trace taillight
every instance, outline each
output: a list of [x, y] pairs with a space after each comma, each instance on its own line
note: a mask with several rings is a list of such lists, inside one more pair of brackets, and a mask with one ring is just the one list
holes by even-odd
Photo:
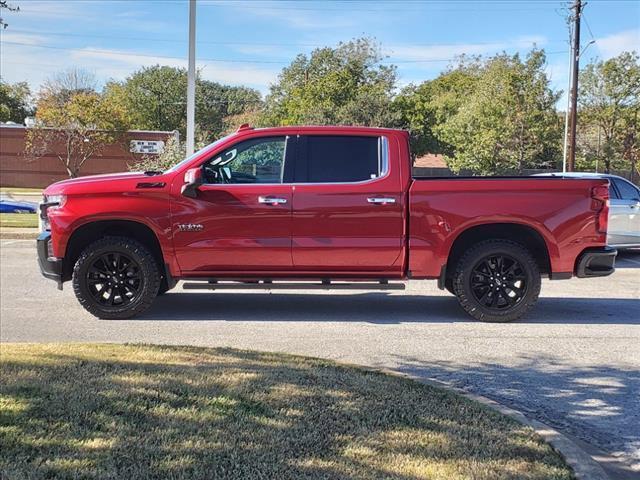
[[596, 228], [599, 233], [607, 233], [608, 225], [609, 203], [609, 184], [593, 187], [591, 192], [592, 204], [592, 209], [597, 212], [597, 219]]

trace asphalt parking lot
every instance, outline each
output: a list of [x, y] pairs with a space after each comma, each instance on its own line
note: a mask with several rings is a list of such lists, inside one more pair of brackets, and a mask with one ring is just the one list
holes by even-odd
[[412, 282], [405, 292], [309, 292], [271, 293], [182, 291], [181, 287], [158, 299], [150, 311], [138, 319], [122, 321], [97, 320], [81, 309], [68, 286], [60, 293], [54, 283], [41, 277], [36, 265], [34, 242], [27, 240], [1, 240], [0, 314], [0, 341], [5, 342], [135, 342], [223, 346], [303, 354], [376, 367], [385, 367], [427, 378], [435, 378], [504, 403], [550, 425], [582, 442], [596, 454], [600, 451], [622, 458], [640, 472], [640, 251], [621, 254], [614, 276], [592, 280], [544, 281], [540, 302], [525, 319], [511, 324], [482, 324], [467, 318], [450, 294], [438, 290], [434, 282]]

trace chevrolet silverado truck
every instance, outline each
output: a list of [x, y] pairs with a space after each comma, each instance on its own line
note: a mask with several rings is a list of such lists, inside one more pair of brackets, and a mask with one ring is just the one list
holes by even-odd
[[60, 289], [69, 280], [83, 308], [99, 318], [118, 319], [136, 316], [149, 308], [157, 295], [165, 294], [181, 280], [185, 289], [403, 289], [405, 280], [432, 279], [457, 297], [462, 308], [476, 320], [498, 322], [517, 320], [529, 310], [539, 297], [542, 274], [553, 280], [604, 276], [613, 273], [616, 250], [606, 246], [610, 182], [596, 178], [521, 177], [413, 178], [408, 133], [402, 130], [355, 127], [291, 127], [256, 129], [244, 124], [238, 131], [215, 142], [166, 171], [89, 176], [57, 182], [46, 189], [40, 209], [41, 233], [36, 243], [42, 275], [57, 282]]

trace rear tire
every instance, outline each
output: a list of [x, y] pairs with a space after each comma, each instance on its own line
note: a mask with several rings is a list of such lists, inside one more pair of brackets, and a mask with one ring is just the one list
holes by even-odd
[[134, 239], [124, 237], [108, 236], [94, 242], [87, 246], [80, 255], [73, 269], [73, 288], [76, 296], [81, 305], [94, 316], [105, 319], [127, 319], [142, 313], [150, 307], [160, 288], [161, 276], [155, 256], [142, 244]]
[[540, 293], [541, 277], [537, 263], [528, 250], [519, 244], [506, 240], [488, 240], [477, 244], [466, 252], [457, 264], [453, 279], [453, 290], [460, 304], [466, 312], [479, 321], [492, 322], [508, 322], [521, 318], [536, 302]]

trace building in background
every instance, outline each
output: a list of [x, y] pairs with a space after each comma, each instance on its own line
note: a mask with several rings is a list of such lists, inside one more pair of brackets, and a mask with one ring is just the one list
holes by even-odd
[[[17, 124], [0, 124], [0, 186], [6, 186], [28, 188], [43, 188], [54, 182], [67, 179], [68, 175], [63, 165], [54, 152], [38, 157], [33, 157], [25, 152], [25, 142], [27, 127]], [[81, 172], [81, 176], [121, 172], [127, 171], [130, 165], [140, 160], [143, 155], [160, 154], [168, 138], [177, 133], [162, 131], [145, 131], [133, 130], [126, 133], [125, 141], [107, 146], [100, 154], [88, 160], [83, 166]], [[64, 149], [61, 144], [59, 153], [63, 154]]]

